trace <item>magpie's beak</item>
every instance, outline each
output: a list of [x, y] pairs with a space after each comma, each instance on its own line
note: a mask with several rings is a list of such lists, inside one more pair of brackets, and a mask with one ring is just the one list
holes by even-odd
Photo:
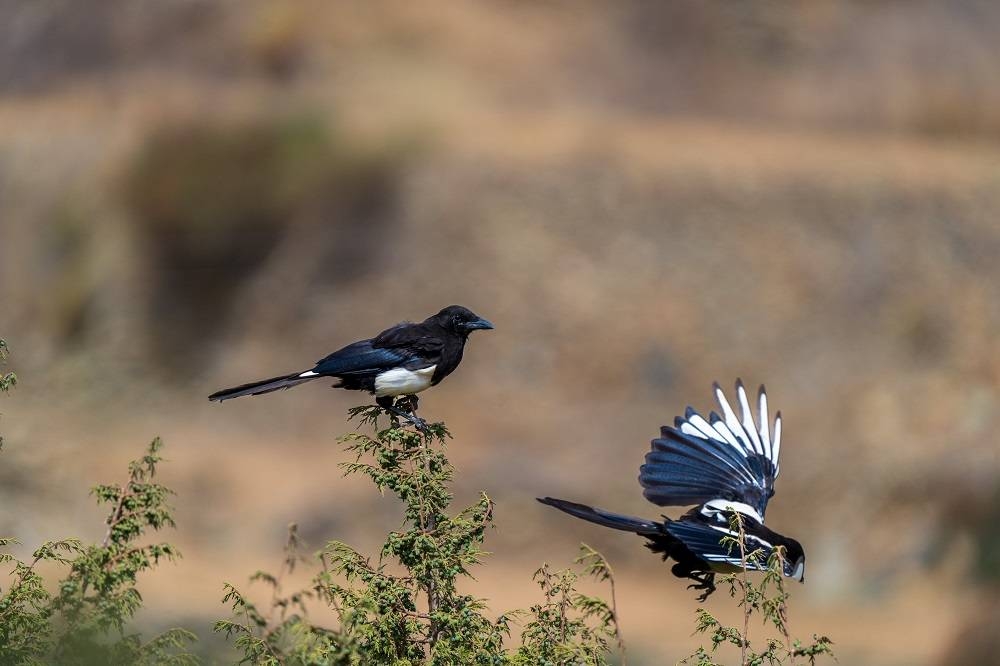
[[463, 329], [467, 331], [478, 330], [490, 330], [494, 329], [493, 324], [487, 320], [482, 318], [477, 319], [472, 321], [466, 322], [462, 325]]

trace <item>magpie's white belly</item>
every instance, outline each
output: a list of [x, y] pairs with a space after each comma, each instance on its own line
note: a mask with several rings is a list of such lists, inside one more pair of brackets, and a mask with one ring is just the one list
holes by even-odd
[[381, 373], [375, 377], [375, 393], [376, 397], [411, 395], [429, 388], [437, 365], [417, 370], [409, 370], [402, 368], [395, 368]]

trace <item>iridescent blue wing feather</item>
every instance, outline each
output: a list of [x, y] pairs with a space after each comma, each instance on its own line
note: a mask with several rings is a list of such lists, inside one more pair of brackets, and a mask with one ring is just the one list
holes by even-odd
[[363, 340], [349, 345], [328, 355], [319, 361], [311, 371], [319, 375], [336, 376], [358, 373], [372, 373], [389, 369], [395, 367], [404, 366], [410, 359], [406, 353], [400, 350], [374, 347], [371, 340]]

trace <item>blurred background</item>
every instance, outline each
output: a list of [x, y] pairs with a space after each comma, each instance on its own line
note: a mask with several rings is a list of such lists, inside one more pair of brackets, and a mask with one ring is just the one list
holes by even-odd
[[[548, 494], [655, 518], [661, 511], [643, 501], [635, 475], [651, 438], [687, 406], [711, 410], [711, 382], [767, 383], [771, 405], [784, 413], [783, 466], [768, 524], [802, 541], [810, 558], [806, 585], [792, 587], [792, 631], [831, 635], [842, 665], [1000, 664], [1000, 463], [995, 435], [1000, 419], [1000, 5], [986, 0], [758, 2], [470, 2], [209, 0], [0, 1], [0, 333], [8, 340], [22, 384], [1, 406], [0, 531], [32, 546], [54, 537], [101, 538], [103, 516], [86, 495], [91, 484], [114, 480], [155, 433], [167, 442], [163, 481], [178, 491], [176, 541], [186, 557], [142, 581], [145, 626], [192, 626], [221, 662], [228, 653], [209, 635], [210, 620], [225, 616], [221, 585], [279, 565], [286, 524], [295, 520], [313, 548], [336, 537], [370, 552], [399, 521], [398, 507], [336, 468], [346, 457], [334, 438], [348, 429], [345, 410], [365, 397], [313, 384], [266, 397], [210, 405], [205, 396], [219, 388], [303, 368], [332, 350], [403, 319], [420, 320], [451, 302], [466, 305], [495, 323], [496, 331], [473, 335], [460, 371], [422, 398], [422, 416], [448, 422], [458, 504], [469, 504], [485, 489], [498, 503], [488, 562], [468, 585], [498, 612], [537, 600], [531, 574], [542, 561], [569, 564], [581, 539], [604, 551], [616, 570], [622, 624], [632, 664], [670, 663], [693, 650], [694, 595], [634, 538], [576, 521], [533, 502]], [[733, 603], [721, 593], [707, 607], [731, 620]]]

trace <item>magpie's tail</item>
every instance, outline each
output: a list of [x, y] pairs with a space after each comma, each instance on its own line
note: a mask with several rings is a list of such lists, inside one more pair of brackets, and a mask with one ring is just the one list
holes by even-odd
[[249, 383], [216, 392], [209, 396], [209, 400], [221, 402], [225, 400], [250, 395], [258, 395], [289, 388], [313, 380], [320, 376], [314, 373], [294, 373], [289, 375], [276, 377]]
[[663, 530], [660, 524], [649, 520], [613, 513], [585, 505], [549, 497], [536, 498], [539, 502], [556, 508], [576, 517], [607, 527], [643, 535], [661, 534]]

